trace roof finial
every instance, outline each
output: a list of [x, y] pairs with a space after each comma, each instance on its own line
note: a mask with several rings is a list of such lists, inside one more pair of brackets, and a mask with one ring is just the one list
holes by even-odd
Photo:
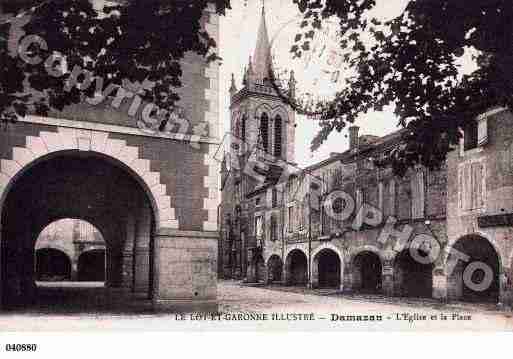
[[265, 0], [262, 0], [262, 14], [265, 14]]

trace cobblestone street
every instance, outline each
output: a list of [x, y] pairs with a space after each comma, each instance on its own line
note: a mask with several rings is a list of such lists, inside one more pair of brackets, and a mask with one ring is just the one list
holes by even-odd
[[[115, 311], [104, 303], [110, 299], [96, 287], [80, 288], [82, 294], [63, 296], [52, 312], [48, 303], [44, 302], [44, 311], [37, 307], [21, 312], [5, 313], [0, 316], [0, 326], [3, 331], [108, 330], [316, 330], [454, 330], [513, 330], [513, 313], [499, 310], [493, 306], [487, 305], [453, 304], [443, 306], [431, 300], [387, 298], [376, 296], [343, 296], [331, 290], [310, 290], [292, 287], [272, 287], [268, 288], [244, 286], [234, 281], [220, 281], [218, 287], [220, 310], [223, 314], [214, 321], [195, 316], [186, 315], [182, 320], [178, 320], [174, 314], [154, 313], [147, 312], [147, 302], [141, 302], [141, 309], [133, 304], [127, 305], [118, 298], [115, 303]], [[99, 309], [95, 312], [90, 302], [94, 295], [105, 297], [95, 298], [95, 302]], [[63, 292], [70, 291], [73, 286], [69, 284], [59, 289]], [[374, 320], [364, 320], [366, 316], [374, 316]], [[448, 318], [442, 321], [442, 313]], [[333, 320], [345, 316], [345, 320]], [[351, 319], [347, 316], [360, 316]], [[382, 317], [381, 321], [376, 320], [378, 316]], [[85, 300], [89, 305], [84, 305]]]

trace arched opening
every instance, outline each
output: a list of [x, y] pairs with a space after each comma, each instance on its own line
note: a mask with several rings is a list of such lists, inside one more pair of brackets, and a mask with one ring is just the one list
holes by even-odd
[[41, 248], [36, 251], [36, 262], [35, 267], [36, 280], [41, 281], [53, 282], [60, 281], [71, 281], [71, 260], [63, 251], [52, 248]]
[[274, 156], [277, 157], [282, 157], [282, 119], [280, 115], [275, 116], [274, 125]]
[[[96, 275], [94, 281], [105, 282], [106, 259], [105, 261], [106, 245], [102, 234], [95, 226], [88, 222], [80, 219], [67, 218], [55, 221], [45, 227], [38, 237], [35, 244], [36, 254], [36, 277], [38, 281], [49, 281], [45, 277], [40, 275], [41, 267], [37, 265], [40, 261], [39, 256], [40, 252], [49, 248], [57, 250], [65, 255], [69, 263], [69, 274], [66, 278], [67, 281], [82, 281], [80, 259], [85, 252], [98, 251], [102, 253], [103, 257], [102, 261], [97, 261], [94, 268], [88, 270], [102, 273], [101, 277]], [[48, 260], [42, 257], [42, 261]]]
[[105, 250], [101, 249], [96, 249], [85, 252], [80, 255], [78, 259], [77, 270], [77, 280], [85, 282], [101, 282], [105, 281], [106, 259], [106, 254]]
[[246, 115], [243, 115], [241, 118], [241, 125], [240, 130], [241, 132], [240, 137], [244, 144], [246, 141]]
[[[451, 249], [449, 255], [448, 262], [453, 269], [449, 274], [448, 283], [448, 295], [450, 299], [474, 302], [488, 303], [486, 302], [496, 303], [499, 301], [500, 291], [499, 277], [500, 271], [500, 259], [492, 244], [486, 238], [476, 235], [471, 235], [460, 238]], [[463, 255], [468, 256], [468, 260], [462, 260]], [[455, 255], [455, 251], [459, 251], [458, 255]]]
[[324, 249], [318, 253], [315, 260], [318, 266], [318, 286], [321, 288], [340, 288], [340, 280], [341, 266], [340, 259], [337, 253], [330, 249]]
[[298, 249], [293, 249], [287, 257], [288, 284], [293, 285], [306, 285], [308, 280], [307, 270], [308, 266], [307, 264], [308, 262], [306, 255], [302, 251]]
[[266, 272], [265, 263], [263, 258], [261, 254], [260, 254], [256, 256], [254, 260], [255, 280], [257, 283], [265, 281], [266, 276]]
[[265, 152], [269, 152], [269, 116], [265, 112], [261, 114], [260, 123], [260, 139], [262, 147]]
[[[420, 261], [415, 260], [411, 255], [409, 249], [405, 249], [397, 255], [394, 267], [394, 288], [396, 295], [401, 296], [408, 297], [431, 298], [433, 289], [433, 278], [432, 273], [434, 268], [434, 264], [425, 264]], [[419, 250], [421, 258], [425, 255], [420, 251]]]
[[281, 259], [278, 255], [272, 255], [268, 260], [268, 266], [267, 264], [268, 272], [268, 282], [270, 283], [274, 283], [281, 282], [282, 280], [283, 263]]
[[80, 295], [64, 295], [64, 290], [56, 291], [51, 295], [45, 295], [46, 287], [38, 288], [35, 281], [36, 241], [44, 227], [61, 219], [80, 219], [94, 225], [104, 236], [107, 258], [105, 288], [96, 294], [101, 297], [95, 303], [103, 303], [106, 308], [116, 304], [107, 302], [117, 296], [107, 293], [114, 291], [145, 293], [146, 298], [151, 298], [153, 278], [153, 238], [155, 230], [155, 219], [152, 202], [141, 179], [118, 161], [93, 152], [63, 151], [38, 159], [19, 172], [10, 183], [1, 207], [1, 257], [0, 278], [2, 307], [6, 309], [38, 305], [43, 297], [48, 307], [55, 308], [49, 301], [80, 309], [80, 303], [66, 302], [88, 297]]
[[376, 253], [369, 251], [363, 251], [356, 255], [353, 260], [352, 282], [353, 290], [356, 292], [374, 294], [382, 292], [382, 266], [380, 258]]

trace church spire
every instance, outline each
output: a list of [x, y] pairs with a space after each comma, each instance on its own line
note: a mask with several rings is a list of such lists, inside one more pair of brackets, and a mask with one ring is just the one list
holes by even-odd
[[255, 50], [253, 58], [253, 70], [256, 78], [261, 81], [265, 78], [269, 78], [269, 71], [271, 67], [271, 48], [268, 33], [265, 16], [265, 1], [262, 6], [262, 12], [260, 24], [258, 31], [257, 41]]

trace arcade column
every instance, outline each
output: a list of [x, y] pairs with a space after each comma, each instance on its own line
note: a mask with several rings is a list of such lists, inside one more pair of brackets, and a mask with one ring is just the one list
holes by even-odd
[[396, 294], [394, 288], [394, 271], [393, 262], [390, 260], [385, 260], [382, 267], [382, 290], [384, 295], [387, 296], [393, 296]]
[[447, 289], [448, 284], [447, 277], [445, 271], [443, 267], [436, 267], [433, 271], [433, 290], [432, 295], [434, 299], [438, 299], [443, 302], [447, 301], [448, 295], [448, 287]]
[[142, 204], [138, 215], [136, 219], [135, 242], [134, 247], [134, 293], [149, 293], [150, 285], [150, 253], [151, 231], [152, 223], [150, 207], [146, 204]]
[[217, 299], [217, 255], [218, 233], [201, 231], [183, 231], [172, 229], [160, 229], [155, 238], [156, 243], [155, 254], [156, 258], [154, 271], [153, 304], [156, 309], [167, 310], [175, 312], [189, 312], [193, 311], [216, 312], [218, 308]]

